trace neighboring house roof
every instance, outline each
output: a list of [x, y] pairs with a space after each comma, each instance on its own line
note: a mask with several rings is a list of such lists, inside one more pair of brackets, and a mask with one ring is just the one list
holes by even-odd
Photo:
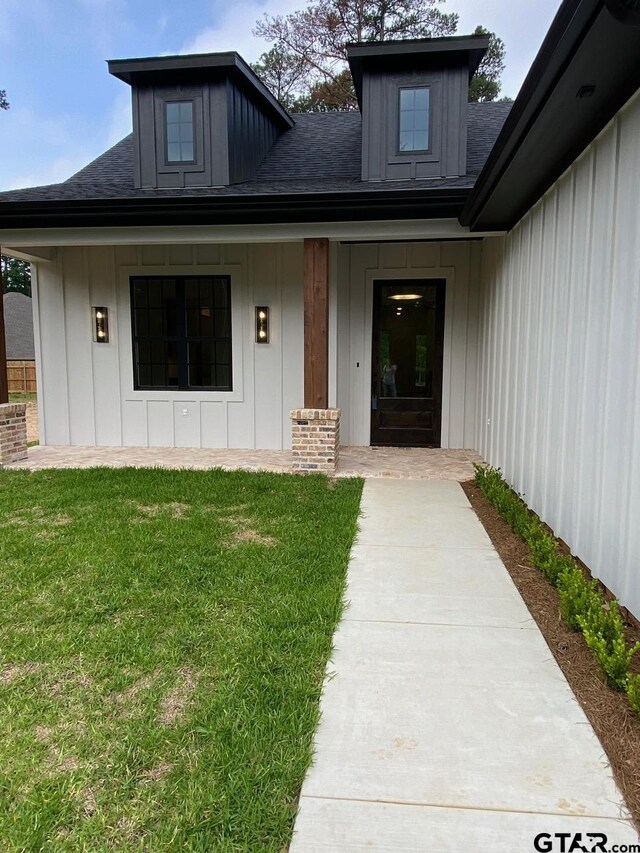
[[32, 299], [24, 294], [17, 292], [4, 293], [3, 300], [6, 347], [8, 360], [31, 360], [35, 359], [32, 303]]
[[294, 116], [295, 125], [278, 138], [258, 169], [255, 179], [227, 186], [163, 189], [134, 188], [132, 134], [127, 137], [63, 183], [1, 193], [0, 200], [13, 202], [110, 199], [139, 199], [163, 197], [204, 197], [262, 195], [373, 192], [384, 194], [400, 190], [451, 189], [470, 189], [485, 162], [511, 107], [511, 103], [503, 102], [469, 104], [468, 133], [468, 174], [458, 178], [439, 178], [420, 181], [361, 182], [362, 121], [359, 112], [337, 112], [298, 114]]

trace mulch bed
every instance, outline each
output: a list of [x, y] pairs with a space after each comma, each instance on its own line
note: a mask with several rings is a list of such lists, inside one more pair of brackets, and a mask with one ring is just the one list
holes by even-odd
[[[595, 659], [586, 644], [582, 635], [571, 630], [561, 619], [557, 592], [537, 569], [531, 566], [528, 546], [511, 529], [472, 480], [461, 484], [469, 500], [480, 519], [573, 691], [585, 712], [604, 748], [617, 783], [627, 803], [636, 827], [640, 829], [640, 719], [630, 706], [625, 694], [616, 692], [608, 686]], [[640, 627], [630, 616], [626, 621], [629, 642], [640, 641]]]

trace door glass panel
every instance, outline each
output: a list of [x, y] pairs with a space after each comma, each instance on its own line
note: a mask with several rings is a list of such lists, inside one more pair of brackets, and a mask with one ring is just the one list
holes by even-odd
[[437, 446], [439, 442], [444, 312], [444, 280], [427, 281], [401, 281], [377, 282], [374, 287], [372, 406], [372, 443], [417, 446]]

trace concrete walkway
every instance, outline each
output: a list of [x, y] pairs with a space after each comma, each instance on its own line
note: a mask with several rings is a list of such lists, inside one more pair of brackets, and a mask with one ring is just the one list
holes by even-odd
[[322, 699], [322, 719], [316, 738], [316, 759], [304, 783], [291, 853], [405, 851], [518, 853], [533, 850], [537, 833], [606, 833], [609, 846], [638, 842], [600, 744], [458, 482], [414, 480], [366, 480], [363, 496], [361, 530], [349, 564], [349, 607], [335, 637], [335, 649]]

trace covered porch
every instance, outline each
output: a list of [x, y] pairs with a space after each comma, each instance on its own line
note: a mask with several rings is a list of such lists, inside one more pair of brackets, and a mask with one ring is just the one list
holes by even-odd
[[[253, 226], [117, 229], [61, 229], [53, 235], [43, 231], [0, 233], [7, 252], [32, 261], [39, 400], [40, 449], [31, 454], [38, 467], [70, 454], [78, 459], [130, 451], [150, 460], [202, 450], [202, 467], [214, 465], [218, 456], [243, 457], [250, 468], [258, 465], [256, 454], [263, 456], [263, 465], [296, 470], [344, 471], [377, 476], [376, 471], [410, 473], [411, 462], [393, 446], [425, 444], [445, 450], [465, 451], [475, 446], [478, 313], [482, 252], [482, 235], [472, 237], [454, 220], [319, 224], [291, 226]], [[165, 387], [150, 387], [140, 381], [133, 281], [146, 281], [150, 289], [163, 281], [200, 279], [228, 282], [228, 388], [174, 386], [167, 366]], [[409, 355], [382, 341], [376, 318], [376, 294], [394, 287], [403, 295], [426, 292], [431, 283], [438, 285], [440, 353], [430, 354], [430, 343], [411, 326]], [[414, 404], [399, 414], [410, 422], [425, 415], [432, 420], [425, 440], [413, 432], [380, 440], [380, 410], [407, 402]], [[398, 382], [398, 401], [382, 400], [383, 359], [401, 361], [400, 369], [431, 408], [414, 414], [415, 399]], [[95, 329], [96, 310], [108, 316], [107, 340]], [[394, 317], [419, 306], [389, 301]], [[267, 316], [266, 339], [256, 323], [265, 308]], [[435, 379], [430, 376], [430, 363], [418, 364], [419, 341], [423, 360], [432, 358]], [[346, 454], [344, 466], [337, 463], [340, 453]], [[380, 444], [375, 455], [363, 451]]]

